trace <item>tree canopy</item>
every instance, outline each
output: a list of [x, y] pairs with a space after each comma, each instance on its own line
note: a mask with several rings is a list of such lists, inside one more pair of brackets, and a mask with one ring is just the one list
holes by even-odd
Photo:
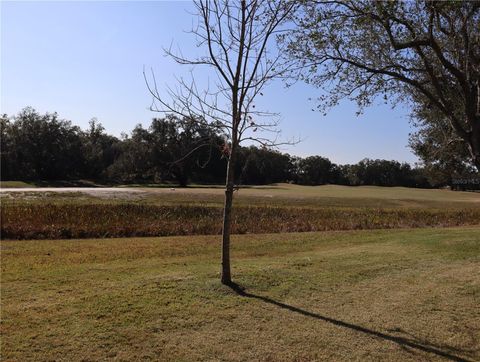
[[447, 129], [446, 135], [463, 143], [471, 162], [480, 172], [480, 1], [424, 1], [321, 0], [303, 2], [304, 6], [294, 19], [297, 25], [290, 37], [282, 37], [283, 41], [289, 43], [289, 55], [300, 62], [302, 71], [295, 76], [321, 87], [334, 83], [334, 87], [327, 97], [320, 98], [320, 107], [334, 105], [343, 97], [355, 99], [361, 107], [367, 106], [379, 95], [394, 103], [398, 101], [409, 102], [414, 106], [422, 103], [442, 117], [438, 118]]

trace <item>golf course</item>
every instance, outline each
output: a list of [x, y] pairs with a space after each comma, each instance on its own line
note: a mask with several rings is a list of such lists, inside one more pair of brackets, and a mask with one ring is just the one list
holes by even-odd
[[[75, 190], [56, 192], [2, 190], [2, 229], [22, 237], [2, 239], [2, 360], [165, 360], [188, 361], [223, 360], [307, 361], [314, 360], [382, 360], [403, 361], [434, 360], [475, 361], [480, 359], [480, 193], [398, 188], [326, 186], [311, 187], [282, 184], [237, 190], [234, 213], [243, 217], [238, 223], [247, 222], [246, 230], [232, 238], [232, 268], [234, 287], [223, 286], [219, 281], [220, 236], [206, 228], [184, 228], [183, 224], [218, 222], [222, 196], [221, 188], [134, 188], [130, 191]], [[137, 228], [172, 234], [164, 237], [112, 237], [123, 222], [133, 230]], [[92, 231], [99, 224], [98, 232], [110, 231], [107, 238], [74, 238], [76, 231], [87, 224]], [[374, 214], [378, 221], [344, 222], [346, 217], [359, 218]], [[57, 224], [38, 231], [35, 225], [48, 225], [47, 217], [56, 218]], [[66, 239], [54, 233], [61, 226], [73, 237]], [[42, 240], [27, 240], [27, 229]], [[321, 231], [297, 229], [307, 226]], [[13, 220], [28, 220], [22, 225]]]

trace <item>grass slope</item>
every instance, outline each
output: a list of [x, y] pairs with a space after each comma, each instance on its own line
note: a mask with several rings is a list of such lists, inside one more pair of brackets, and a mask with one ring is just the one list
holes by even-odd
[[21, 181], [0, 181], [0, 188], [27, 188], [36, 187], [33, 183]]
[[[241, 189], [235, 193], [235, 201], [238, 206], [255, 206], [340, 207], [423, 207], [443, 208], [448, 207], [480, 207], [480, 193], [455, 191], [435, 189], [421, 189], [398, 187], [360, 186], [358, 187], [333, 185], [313, 186], [305, 186], [285, 184], [266, 186], [252, 186]], [[101, 188], [88, 192], [66, 193], [40, 192], [9, 193], [7, 188], [1, 196], [4, 204], [24, 202], [35, 203], [53, 202], [60, 203], [89, 203], [101, 201], [108, 202], [123, 202], [128, 201], [158, 205], [201, 204], [206, 204], [214, 206], [223, 206], [224, 191], [222, 187], [216, 187], [193, 187], [176, 189], [164, 188], [131, 188], [135, 193], [121, 192], [116, 194], [108, 193], [101, 194]]]
[[150, 238], [37, 241], [2, 241], [2, 360], [101, 360], [105, 359], [198, 361], [211, 360], [346, 360], [418, 361], [423, 360], [480, 360], [480, 227], [467, 228], [360, 231], [292, 234], [242, 235], [233, 237], [233, 278], [243, 289], [236, 292], [219, 284], [219, 241], [213, 236]]

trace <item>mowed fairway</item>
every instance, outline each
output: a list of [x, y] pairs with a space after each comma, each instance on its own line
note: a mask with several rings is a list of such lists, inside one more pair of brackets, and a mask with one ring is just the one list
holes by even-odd
[[[355, 205], [362, 206], [428, 206], [432, 204], [444, 205], [449, 204], [453, 205], [457, 203], [466, 204], [480, 204], [480, 193], [460, 192], [436, 189], [421, 189], [401, 187], [355, 186], [328, 185], [314, 186], [306, 186], [280, 183], [275, 185], [247, 187], [240, 190], [237, 195], [241, 204], [243, 197], [247, 200], [251, 198], [273, 201], [295, 202], [301, 205], [351, 206]], [[203, 187], [201, 188], [189, 188], [176, 190], [177, 193], [189, 195], [193, 198], [197, 195], [208, 195], [211, 201], [213, 195], [223, 195], [222, 187], [214, 188]], [[155, 189], [157, 193], [172, 194], [171, 189]]]
[[[438, 207], [480, 207], [480, 193], [455, 191], [435, 189], [421, 189], [401, 187], [357, 186], [324, 185], [320, 186], [306, 186], [287, 184], [275, 184], [264, 186], [246, 186], [235, 192], [235, 202], [238, 206], [251, 205], [314, 207]], [[26, 201], [30, 203], [41, 202], [53, 202], [62, 203], [103, 201], [104, 202], [138, 202], [158, 205], [181, 204], [204, 204], [222, 206], [223, 202], [224, 190], [223, 186], [196, 186], [185, 188], [153, 187], [82, 188], [10, 188], [3, 185], [1, 191], [3, 203]]]
[[240, 235], [233, 238], [233, 278], [244, 290], [232, 290], [219, 284], [219, 238], [215, 236], [187, 236], [183, 237], [23, 241], [2, 241], [2, 360], [36, 360], [89, 361], [111, 359], [127, 361], [138, 360], [184, 361], [227, 360], [309, 361], [314, 360], [378, 360], [387, 361], [480, 360], [480, 227], [350, 231], [252, 235]]

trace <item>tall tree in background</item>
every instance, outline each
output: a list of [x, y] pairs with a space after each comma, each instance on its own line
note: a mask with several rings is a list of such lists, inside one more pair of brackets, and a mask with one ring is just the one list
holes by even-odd
[[194, 172], [205, 168], [206, 164], [215, 156], [218, 154], [218, 147], [221, 142], [221, 138], [215, 128], [209, 126], [192, 118], [179, 118], [173, 115], [168, 115], [164, 119], [154, 118], [149, 129], [150, 133], [150, 138], [148, 145], [152, 150], [152, 156], [154, 167], [160, 172], [167, 172], [171, 175], [178, 181], [179, 185], [185, 187], [194, 175]]
[[362, 106], [369, 105], [376, 96], [383, 94], [386, 99], [426, 103], [442, 115], [440, 122], [445, 122], [448, 129], [447, 135], [460, 140], [464, 144], [472, 163], [480, 170], [480, 1], [389, 1], [353, 0], [323, 1], [305, 1], [303, 10], [297, 18], [298, 30], [290, 42], [290, 55], [302, 61], [305, 71], [299, 77], [319, 86], [336, 83], [327, 104], [336, 104], [341, 97], [353, 98]]
[[329, 183], [333, 183], [332, 181], [333, 165], [329, 159], [319, 156], [311, 156], [303, 159], [299, 161], [298, 166], [298, 181], [300, 184], [311, 185], [320, 185]]
[[81, 129], [70, 122], [59, 118], [57, 113], [47, 113], [42, 115], [30, 107], [26, 107], [15, 116], [10, 119], [3, 115], [1, 119], [1, 131], [2, 179], [19, 180], [32, 180], [36, 179], [47, 180], [65, 179], [79, 177], [85, 167], [85, 159], [83, 154], [82, 133]]
[[102, 125], [95, 117], [89, 121], [89, 127], [83, 134], [83, 153], [85, 160], [85, 165], [84, 176], [90, 179], [100, 179], [106, 177], [105, 172], [108, 167], [113, 164], [119, 153], [117, 149], [119, 141], [116, 137], [107, 134], [104, 127]]
[[[222, 239], [222, 258], [221, 281], [225, 284], [231, 284], [230, 251], [230, 238], [235, 172], [238, 152], [241, 142], [249, 140], [265, 147], [277, 145], [278, 122], [275, 114], [257, 109], [254, 102], [268, 82], [283, 75], [294, 62], [289, 59], [283, 59], [280, 55], [285, 49], [273, 49], [272, 44], [293, 9], [295, 2], [286, 1], [252, 0], [233, 1], [221, 0], [201, 0], [195, 2], [198, 18], [198, 26], [191, 32], [197, 37], [199, 47], [205, 47], [206, 55], [195, 59], [188, 59], [169, 50], [167, 52], [177, 63], [192, 66], [206, 66], [214, 70], [217, 80], [212, 88], [199, 85], [193, 74], [189, 82], [181, 78], [176, 89], [170, 89], [165, 93], [159, 92], [153, 71], [149, 76], [145, 75], [147, 85], [154, 99], [152, 111], [171, 113], [206, 123], [220, 130], [226, 137], [223, 152], [228, 161], [226, 179]], [[273, 133], [273, 137], [261, 133], [269, 131]]]

